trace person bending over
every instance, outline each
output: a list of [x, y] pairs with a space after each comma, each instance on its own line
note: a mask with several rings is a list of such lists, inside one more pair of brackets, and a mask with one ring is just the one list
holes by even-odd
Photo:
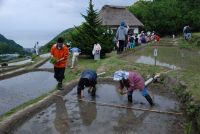
[[128, 100], [130, 102], [132, 102], [132, 94], [134, 90], [139, 89], [141, 93], [146, 99], [150, 104], [151, 106], [155, 105], [153, 101], [147, 92], [145, 86], [145, 82], [142, 76], [139, 74], [135, 72], [120, 71], [116, 71], [114, 75], [113, 81], [114, 80], [119, 80], [120, 85], [119, 86], [119, 91], [122, 91], [122, 89], [125, 87], [123, 86], [127, 87], [127, 91], [123, 91], [122, 93], [122, 95], [127, 94]]
[[82, 75], [79, 81], [77, 90], [77, 94], [81, 94], [81, 97], [84, 97], [84, 91], [83, 93], [84, 87], [84, 86], [87, 87], [91, 87], [90, 90], [92, 92], [91, 96], [95, 96], [96, 91], [95, 86], [97, 83], [96, 78], [97, 80], [97, 73], [95, 71], [89, 70], [85, 70], [82, 74]]

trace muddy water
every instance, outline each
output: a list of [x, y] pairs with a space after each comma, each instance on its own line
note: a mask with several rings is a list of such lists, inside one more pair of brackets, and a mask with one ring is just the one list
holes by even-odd
[[34, 99], [42, 95], [41, 91], [42, 92], [48, 92], [54, 89], [57, 83], [55, 79], [54, 80], [54, 75], [53, 73], [45, 72], [31, 72], [19, 76], [4, 80], [0, 81], [0, 99], [1, 97], [0, 106], [0, 115], [1, 115], [7, 111], [11, 110], [11, 109], [16, 107], [26, 102]]
[[28, 63], [32, 60], [30, 59], [22, 61], [19, 62], [9, 63], [8, 62], [8, 66], [20, 65], [23, 64]]
[[[171, 115], [155, 113], [146, 111], [142, 111], [120, 108], [98, 104], [91, 103], [74, 100], [66, 98], [67, 97], [81, 98], [76, 94], [77, 86], [71, 92], [67, 94], [65, 98], [57, 97], [57, 101], [48, 108], [39, 113], [34, 117], [18, 128], [14, 133], [17, 134], [35, 133], [54, 134], [75, 134], [73, 133], [92, 134], [96, 133], [98, 134], [107, 133], [111, 134], [116, 133], [143, 134], [149, 134], [147, 133], [158, 134], [165, 134], [174, 126], [170, 125], [183, 118], [173, 116]], [[146, 100], [140, 93], [139, 91], [134, 91], [133, 96], [133, 103], [128, 103], [126, 95], [120, 95], [118, 92], [118, 84], [111, 84], [101, 83], [96, 86], [97, 88], [96, 96], [92, 97], [87, 93], [88, 87], [84, 91], [85, 95], [84, 99], [89, 100], [113, 104], [139, 108], [146, 108], [156, 110], [171, 111], [171, 109], [175, 109], [179, 111], [179, 103], [171, 97], [170, 99], [167, 95], [158, 92], [154, 89], [147, 87], [147, 91], [151, 96], [156, 104], [155, 106], [151, 107]]]
[[51, 60], [47, 61], [46, 63], [39, 67], [40, 68], [54, 68], [53, 63], [52, 65], [49, 61]]
[[45, 58], [50, 56], [51, 54], [52, 53], [48, 53], [40, 55], [41, 58]]
[[[140, 50], [138, 51], [133, 54], [123, 58], [125, 60], [131, 61], [133, 62], [147, 64], [163, 66], [168, 67], [174, 69], [178, 68], [181, 69], [188, 69], [193, 70], [200, 71], [200, 54], [196, 52], [192, 52], [184, 50], [180, 50], [179, 48], [168, 47], [147, 47]], [[157, 57], [154, 57], [154, 49], [156, 48], [157, 50]]]

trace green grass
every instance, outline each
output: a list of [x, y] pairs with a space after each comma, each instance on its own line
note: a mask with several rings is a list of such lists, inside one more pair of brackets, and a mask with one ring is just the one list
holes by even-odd
[[182, 48], [191, 49], [191, 45], [188, 43], [186, 44], [179, 44], [179, 47]]

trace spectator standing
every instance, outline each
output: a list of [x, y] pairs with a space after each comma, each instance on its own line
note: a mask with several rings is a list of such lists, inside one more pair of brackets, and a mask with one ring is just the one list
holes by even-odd
[[192, 28], [188, 25], [186, 28], [185, 33], [186, 31], [186, 39], [190, 39], [189, 40], [191, 39]]
[[53, 64], [54, 66], [54, 77], [58, 82], [58, 90], [63, 90], [62, 86], [62, 82], [65, 77], [64, 74], [67, 61], [68, 55], [68, 51], [67, 47], [62, 43], [64, 43], [64, 39], [60, 37], [59, 37], [57, 41], [57, 44], [54, 44], [51, 49], [51, 58], [55, 57], [55, 58], [59, 59]]
[[71, 69], [73, 69], [75, 60], [78, 62], [77, 56], [79, 56], [79, 52], [81, 52], [81, 49], [75, 47], [71, 49], [70, 48], [69, 52], [73, 52], [72, 63]]
[[71, 45], [71, 41], [69, 39], [68, 43], [66, 43], [68, 49], [69, 49]]
[[135, 36], [132, 34], [130, 37], [129, 42], [130, 40], [130, 48], [133, 48], [135, 44], [134, 45], [135, 41]]
[[185, 31], [187, 27], [187, 25], [186, 23], [183, 29], [183, 37], [186, 38], [186, 31]]
[[172, 36], [174, 40], [175, 36], [175, 35], [173, 34]]
[[[116, 39], [119, 40], [119, 53], [120, 55], [123, 51], [124, 46], [125, 42], [125, 37], [128, 33], [129, 27], [127, 23], [125, 27], [125, 22], [121, 22], [121, 25], [118, 29], [116, 35]], [[127, 29], [126, 27], [127, 25]]]
[[142, 42], [141, 41], [142, 38], [140, 34], [138, 40], [138, 45], [140, 46]]
[[93, 52], [94, 50], [94, 60], [100, 60], [100, 54], [101, 48], [100, 44], [98, 44], [97, 40], [94, 45]]
[[38, 56], [39, 50], [40, 49], [39, 42], [36, 42], [35, 46], [34, 47], [36, 51], [36, 55]]
[[134, 46], [138, 46], [138, 34], [136, 34], [135, 38], [135, 42]]

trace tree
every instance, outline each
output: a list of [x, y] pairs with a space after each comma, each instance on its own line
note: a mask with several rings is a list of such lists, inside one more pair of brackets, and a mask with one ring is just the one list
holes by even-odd
[[99, 19], [99, 15], [96, 10], [93, 9], [94, 5], [92, 5], [92, 0], [90, 0], [89, 5], [87, 12], [87, 15], [80, 14], [83, 15], [81, 16], [85, 18], [86, 22], [83, 22], [81, 26], [77, 27], [75, 25], [76, 32], [73, 33], [69, 31], [71, 36], [72, 46], [77, 47], [81, 49], [81, 53], [84, 54], [88, 55], [92, 55], [92, 51], [94, 46], [95, 41], [96, 41], [102, 46], [101, 55], [105, 55], [103, 54], [107, 53], [111, 52], [114, 45], [114, 44], [113, 40], [114, 36], [111, 31], [110, 27], [101, 27], [102, 21], [103, 20]]

